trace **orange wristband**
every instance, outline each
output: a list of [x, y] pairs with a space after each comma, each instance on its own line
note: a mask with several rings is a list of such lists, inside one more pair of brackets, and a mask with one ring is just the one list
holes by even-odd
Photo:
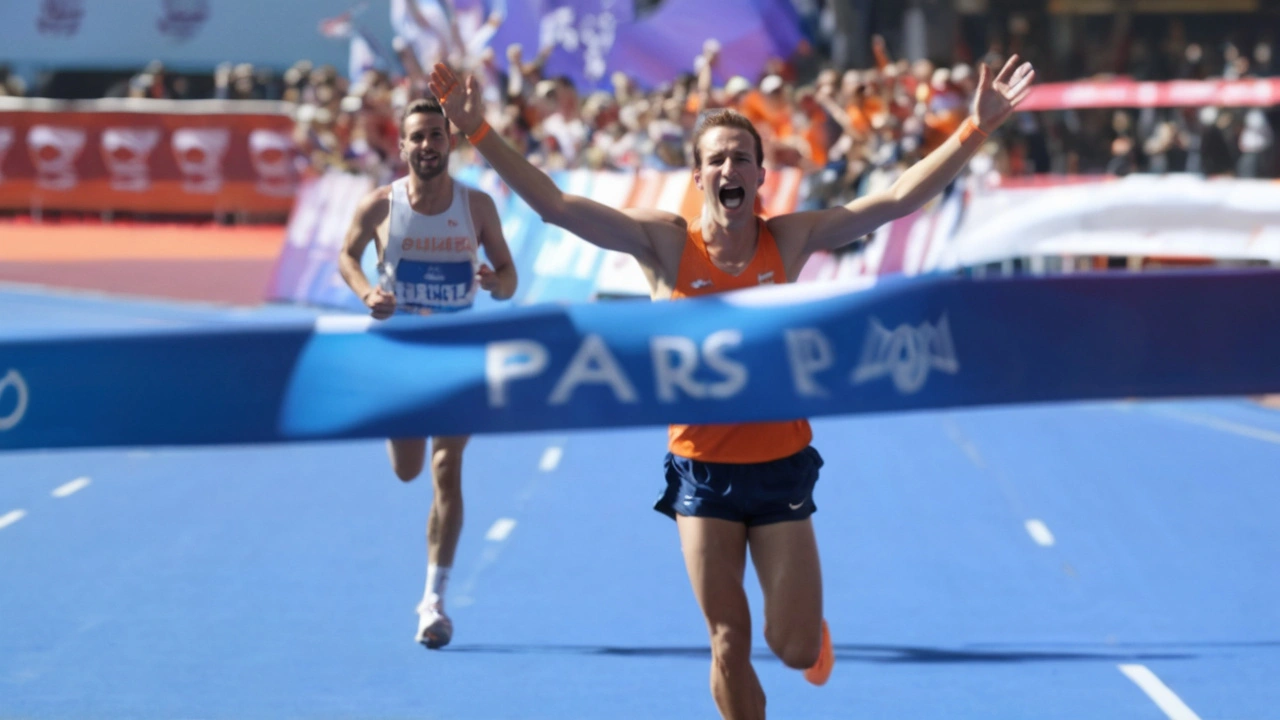
[[482, 121], [480, 126], [474, 133], [467, 136], [469, 142], [474, 146], [486, 136], [490, 132], [491, 127], [487, 121]]
[[959, 141], [963, 144], [975, 133], [979, 135], [984, 139], [988, 138], [988, 133], [982, 130], [971, 115], [962, 123], [959, 134]]

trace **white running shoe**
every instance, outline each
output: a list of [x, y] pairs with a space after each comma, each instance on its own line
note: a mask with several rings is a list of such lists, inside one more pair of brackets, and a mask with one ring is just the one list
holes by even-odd
[[438, 601], [431, 603], [424, 602], [417, 607], [419, 622], [416, 640], [429, 649], [439, 649], [449, 644], [452, 634], [452, 622], [444, 612], [442, 603]]

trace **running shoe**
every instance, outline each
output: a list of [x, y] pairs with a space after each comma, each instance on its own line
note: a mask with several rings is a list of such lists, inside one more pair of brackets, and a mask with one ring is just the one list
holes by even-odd
[[452, 634], [452, 623], [443, 610], [442, 604], [438, 602], [428, 604], [424, 602], [418, 607], [419, 621], [416, 640], [429, 649], [439, 649], [449, 644]]

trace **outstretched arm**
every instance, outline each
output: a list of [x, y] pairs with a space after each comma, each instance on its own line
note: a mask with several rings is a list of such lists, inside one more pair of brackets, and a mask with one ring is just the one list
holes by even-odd
[[1016, 64], [1018, 59], [1015, 54], [993, 80], [986, 65], [981, 66], [978, 89], [973, 103], [972, 114], [955, 134], [939, 148], [904, 172], [892, 186], [881, 192], [856, 199], [846, 205], [824, 210], [783, 216], [777, 219], [777, 227], [789, 238], [797, 238], [793, 250], [798, 261], [817, 250], [830, 250], [850, 243], [890, 221], [914, 212], [939, 193], [957, 176], [982, 145], [986, 136], [1006, 120], [1029, 93], [1035, 72], [1030, 63]]
[[430, 89], [440, 100], [448, 117], [468, 138], [510, 188], [528, 203], [545, 221], [566, 229], [585, 240], [603, 248], [630, 254], [649, 266], [657, 262], [654, 245], [644, 222], [627, 213], [583, 197], [562, 192], [549, 177], [506, 143], [498, 134], [490, 132], [484, 119], [481, 92], [474, 76], [462, 81], [446, 66], [438, 63], [431, 74]]

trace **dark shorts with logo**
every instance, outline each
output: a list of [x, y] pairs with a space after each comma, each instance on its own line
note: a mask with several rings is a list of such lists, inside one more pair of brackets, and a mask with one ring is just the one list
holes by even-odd
[[823, 460], [814, 448], [807, 447], [793, 455], [764, 463], [742, 464], [703, 462], [668, 453], [665, 460], [667, 487], [655, 504], [654, 509], [673, 518], [677, 515], [716, 518], [753, 526], [806, 519], [817, 510], [812, 495]]

